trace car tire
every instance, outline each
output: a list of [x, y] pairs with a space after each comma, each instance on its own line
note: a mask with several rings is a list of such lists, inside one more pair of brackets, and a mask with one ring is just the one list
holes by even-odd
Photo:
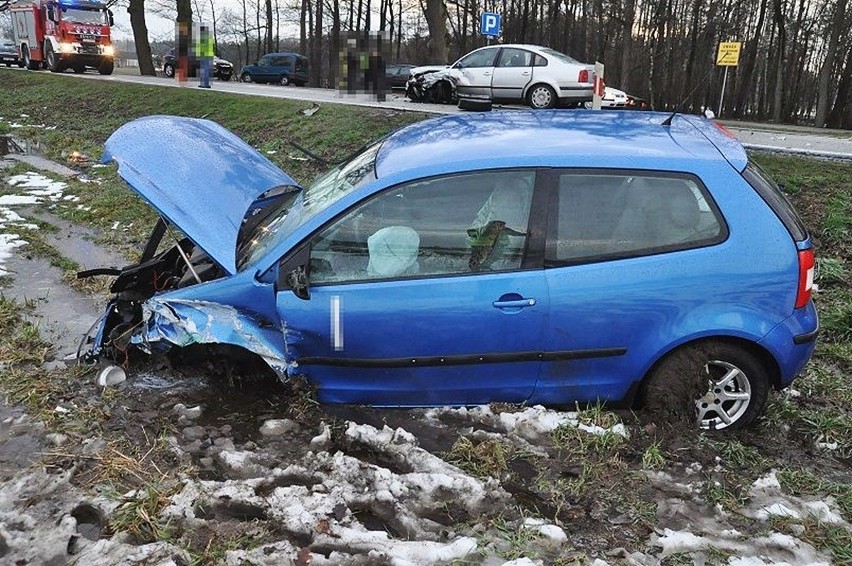
[[114, 70], [114, 60], [103, 61], [99, 66], [98, 69], [99, 74], [104, 75], [111, 75]]
[[240, 81], [244, 83], [251, 83], [254, 81], [253, 80], [250, 74], [246, 72], [244, 72], [240, 77]]
[[56, 73], [57, 72], [61, 72], [63, 69], [60, 62], [59, 58], [54, 51], [51, 44], [46, 41], [44, 46], [45, 60], [46, 65], [49, 71]]
[[40, 63], [32, 60], [29, 53], [29, 49], [22, 45], [21, 49], [23, 54], [23, 58], [24, 66], [29, 70], [40, 70]]
[[458, 101], [458, 108], [462, 110], [471, 111], [491, 111], [493, 105], [491, 99], [460, 98]]
[[550, 109], [555, 107], [557, 102], [556, 94], [552, 87], [546, 84], [537, 84], [530, 88], [527, 98], [529, 106], [535, 109]]
[[173, 64], [169, 63], [165, 63], [163, 66], [163, 73], [166, 78], [174, 78], [175, 76], [175, 68]]
[[281, 76], [278, 81], [281, 86], [288, 86], [290, 85], [290, 81], [289, 76], [285, 75], [281, 75]]
[[427, 91], [429, 102], [440, 104], [451, 103], [453, 92], [453, 88], [447, 81], [441, 80], [430, 87]]
[[765, 364], [750, 350], [734, 343], [719, 341], [704, 341], [682, 347], [670, 353], [653, 368], [642, 387], [643, 407], [649, 414], [666, 422], [682, 424], [697, 423], [700, 429], [713, 430], [742, 428], [753, 422], [762, 410], [767, 398], [769, 389], [769, 376]]
[[223, 74], [218, 77], [220, 81], [224, 81], [227, 82], [231, 80], [232, 76], [231, 74]]
[[85, 73], [85, 66], [79, 65], [76, 66], [72, 68], [75, 74], [81, 74]]

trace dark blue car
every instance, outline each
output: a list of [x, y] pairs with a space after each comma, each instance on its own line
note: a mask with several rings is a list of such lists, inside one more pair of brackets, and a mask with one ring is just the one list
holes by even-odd
[[246, 65], [240, 72], [240, 78], [241, 82], [270, 83], [277, 83], [283, 86], [293, 84], [297, 86], [303, 86], [309, 81], [308, 60], [305, 56], [294, 53], [270, 53], [262, 57], [253, 65]]
[[[124, 269], [111, 287], [117, 296], [107, 309], [88, 357], [124, 357], [126, 346], [147, 351], [201, 344], [226, 344], [265, 362], [283, 378], [301, 374], [316, 384], [320, 402], [400, 406], [467, 405], [498, 401], [555, 404], [602, 400], [692, 413], [704, 429], [745, 425], [760, 413], [769, 389], [787, 387], [814, 351], [818, 322], [811, 296], [814, 255], [808, 232], [774, 182], [748, 158], [740, 143], [703, 117], [659, 114], [579, 111], [512, 111], [442, 117], [403, 127], [303, 188], [239, 138], [210, 121], [164, 116], [141, 118], [123, 126], [107, 140], [105, 160], [115, 160], [125, 181], [187, 236], [180, 244], [156, 256], [159, 226], [140, 264]], [[687, 397], [672, 394], [683, 384]]]

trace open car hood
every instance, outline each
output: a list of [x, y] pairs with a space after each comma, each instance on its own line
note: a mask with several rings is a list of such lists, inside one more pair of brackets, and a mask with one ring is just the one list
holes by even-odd
[[127, 184], [230, 274], [236, 273], [235, 257], [240, 226], [249, 207], [262, 193], [279, 186], [298, 185], [293, 179], [239, 138], [224, 128], [209, 120], [170, 116], [151, 116], [137, 119], [118, 128], [106, 141], [103, 162], [116, 161], [120, 175]]

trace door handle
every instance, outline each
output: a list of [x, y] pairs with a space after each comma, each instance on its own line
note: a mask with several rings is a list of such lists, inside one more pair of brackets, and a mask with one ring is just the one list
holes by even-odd
[[491, 72], [486, 72], [482, 74], [484, 75], [482, 76], [491, 76]]
[[529, 76], [530, 74], [530, 72], [528, 71], [524, 72], [522, 72], [522, 76]]
[[517, 300], [500, 300], [492, 302], [492, 306], [499, 309], [510, 308], [524, 308], [534, 306], [536, 303], [536, 299], [532, 298], [524, 298]]

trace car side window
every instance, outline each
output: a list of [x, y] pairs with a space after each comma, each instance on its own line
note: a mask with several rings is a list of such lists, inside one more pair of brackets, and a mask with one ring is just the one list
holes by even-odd
[[514, 48], [504, 48], [501, 52], [497, 67], [529, 67], [532, 63], [533, 53], [522, 49]]
[[449, 176], [410, 183], [387, 190], [359, 205], [321, 231], [311, 241], [310, 282], [316, 284], [463, 274], [520, 269], [527, 243], [529, 216], [535, 178], [534, 171], [494, 171]]
[[676, 177], [628, 174], [576, 173], [560, 174], [558, 188], [558, 204], [549, 230], [546, 260], [551, 265], [649, 254], [703, 246], [722, 241], [727, 235], [725, 224], [718, 210], [703, 185], [698, 179], [690, 176]]
[[534, 60], [533, 65], [537, 67], [543, 67], [548, 65], [548, 62], [546, 58], [538, 54], [534, 54]]
[[271, 58], [267, 56], [263, 56], [258, 62], [257, 65], [260, 66], [264, 67], [272, 65]]
[[492, 67], [493, 67], [498, 50], [498, 48], [483, 49], [472, 53], [459, 60], [457, 64], [459, 68]]

